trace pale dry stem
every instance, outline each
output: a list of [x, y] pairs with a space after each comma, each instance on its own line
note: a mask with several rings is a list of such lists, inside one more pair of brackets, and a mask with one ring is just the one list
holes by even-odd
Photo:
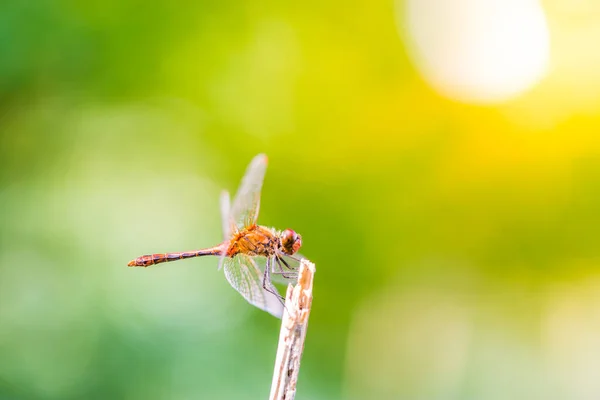
[[280, 333], [279, 341], [270, 396], [269, 400], [293, 400], [295, 395], [301, 357], [303, 352], [308, 322], [312, 301], [312, 293], [315, 265], [304, 258], [300, 264], [297, 284], [295, 286], [289, 285], [287, 290], [285, 306]]

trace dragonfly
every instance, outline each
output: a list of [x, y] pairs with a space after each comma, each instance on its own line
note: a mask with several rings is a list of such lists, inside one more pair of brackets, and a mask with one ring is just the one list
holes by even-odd
[[252, 305], [281, 319], [284, 306], [283, 299], [272, 282], [285, 283], [297, 278], [298, 266], [301, 257], [297, 253], [302, 244], [302, 236], [291, 229], [278, 230], [257, 224], [262, 186], [268, 162], [267, 156], [259, 153], [249, 164], [240, 186], [232, 203], [228, 191], [221, 192], [220, 204], [224, 241], [213, 247], [183, 252], [149, 254], [138, 257], [127, 264], [131, 267], [146, 267], [157, 264], [191, 258], [207, 256], [219, 256], [219, 271], [222, 267], [228, 283]]

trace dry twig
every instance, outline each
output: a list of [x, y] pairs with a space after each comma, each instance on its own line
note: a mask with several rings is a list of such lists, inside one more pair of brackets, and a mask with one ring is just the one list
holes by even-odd
[[296, 286], [289, 285], [287, 290], [284, 314], [283, 314], [274, 372], [269, 400], [293, 400], [295, 395], [301, 357], [303, 351], [312, 300], [312, 291], [315, 265], [304, 258], [299, 267], [298, 281]]

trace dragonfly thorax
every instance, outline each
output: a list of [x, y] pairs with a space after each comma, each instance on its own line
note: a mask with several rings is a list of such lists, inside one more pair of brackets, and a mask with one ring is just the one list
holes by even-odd
[[268, 228], [256, 225], [252, 225], [233, 234], [227, 250], [227, 256], [232, 257], [240, 253], [252, 256], [263, 256], [268, 257], [277, 253], [281, 247], [281, 243], [280, 239], [273, 231]]

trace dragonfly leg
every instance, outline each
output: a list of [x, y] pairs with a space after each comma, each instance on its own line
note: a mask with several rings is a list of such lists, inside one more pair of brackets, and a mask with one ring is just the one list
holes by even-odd
[[[285, 265], [285, 267], [291, 271], [296, 272], [298, 271], [298, 267], [296, 266], [291, 266], [287, 263], [283, 257], [279, 256], [278, 256], [283, 264]], [[297, 258], [292, 256], [287, 256], [290, 258], [296, 261], [300, 262], [301, 260]]]
[[272, 294], [276, 296], [279, 301], [285, 306], [284, 299], [273, 285], [271, 281], [270, 272], [272, 259], [270, 256], [266, 261], [265, 271], [264, 272], [262, 285], [265, 290]]
[[285, 265], [288, 270], [292, 270], [282, 257], [277, 256], [275, 259], [277, 265], [279, 269], [279, 272], [273, 272], [279, 274], [283, 277], [287, 279], [292, 279], [297, 277], [297, 273], [284, 271], [282, 264]]

